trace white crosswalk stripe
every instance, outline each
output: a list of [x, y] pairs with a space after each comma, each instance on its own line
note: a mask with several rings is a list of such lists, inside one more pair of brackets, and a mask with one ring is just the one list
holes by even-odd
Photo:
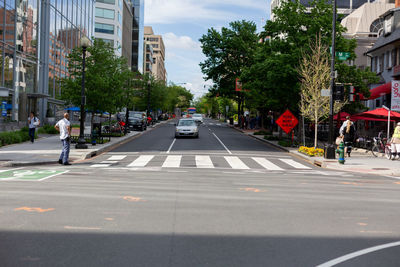
[[274, 164], [270, 161], [264, 158], [256, 157], [252, 157], [252, 159], [258, 163], [260, 165], [266, 169], [271, 170], [280, 170], [278, 171], [284, 170], [278, 166]]
[[140, 156], [134, 161], [127, 166], [129, 167], [143, 167], [147, 165], [154, 157], [154, 155], [143, 155], [141, 156]]
[[224, 156], [225, 159], [232, 168], [233, 169], [241, 169], [243, 170], [248, 169], [250, 168], [237, 157], [233, 156]]
[[311, 168], [297, 162], [291, 159], [281, 159], [279, 160], [297, 169], [311, 169]]
[[179, 168], [181, 162], [182, 156], [178, 155], [179, 156], [168, 156], [164, 162], [162, 166], [164, 168]]
[[117, 161], [122, 160], [128, 156], [125, 155], [114, 155], [112, 156], [106, 160], [110, 161]]
[[210, 169], [218, 169], [251, 170], [283, 171], [286, 170], [297, 170], [301, 171], [313, 169], [290, 158], [280, 158], [273, 157], [271, 158], [259, 156], [250, 157], [242, 156], [205, 155], [141, 155], [139, 156], [133, 155], [133, 161], [129, 160], [129, 155], [116, 155], [95, 163], [90, 166], [92, 168], [125, 167], [130, 168], [152, 168], [156, 167], [160, 168], [187, 168]]
[[214, 166], [212, 162], [210, 157], [208, 156], [197, 156], [195, 157], [196, 163], [197, 168], [214, 168]]

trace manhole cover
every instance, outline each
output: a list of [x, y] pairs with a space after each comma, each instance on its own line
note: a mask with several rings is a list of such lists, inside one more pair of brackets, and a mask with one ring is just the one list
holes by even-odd
[[389, 168], [371, 168], [374, 170], [389, 170]]

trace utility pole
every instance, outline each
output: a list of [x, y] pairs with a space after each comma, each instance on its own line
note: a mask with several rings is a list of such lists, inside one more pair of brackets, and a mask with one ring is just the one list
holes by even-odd
[[333, 13], [332, 22], [332, 40], [331, 63], [331, 74], [330, 95], [330, 99], [329, 122], [329, 129], [328, 142], [328, 146], [325, 147], [325, 153], [324, 157], [328, 159], [335, 159], [334, 133], [333, 122], [334, 104], [334, 100], [335, 74], [335, 48], [336, 26], [336, 0], [332, 0], [332, 9]]

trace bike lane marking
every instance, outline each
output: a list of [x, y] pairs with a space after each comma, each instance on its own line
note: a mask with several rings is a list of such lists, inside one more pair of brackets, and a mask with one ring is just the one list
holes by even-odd
[[62, 171], [52, 170], [29, 170], [14, 169], [10, 170], [7, 170], [0, 172], [0, 181], [18, 180], [21, 181], [42, 181], [58, 175], [60, 175], [68, 172], [69, 170]]

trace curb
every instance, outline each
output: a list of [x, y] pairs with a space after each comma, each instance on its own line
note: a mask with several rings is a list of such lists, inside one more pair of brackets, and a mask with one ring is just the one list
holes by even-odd
[[[168, 123], [169, 120], [165, 121], [163, 121], [152, 126], [148, 131], [142, 132], [138, 132], [138, 133], [128, 137], [121, 140], [117, 140], [114, 144], [109, 144], [109, 143], [102, 147], [94, 151], [91, 151], [87, 153], [84, 153], [81, 157], [76, 159], [70, 162], [73, 163], [77, 163], [77, 162], [91, 158], [101, 154], [114, 148], [130, 141], [140, 136], [145, 133], [154, 129], [163, 124]], [[0, 167], [21, 167], [30, 166], [47, 165], [58, 164], [58, 160], [53, 160], [49, 161], [29, 162], [23, 162], [9, 161], [2, 163], [0, 163]]]

